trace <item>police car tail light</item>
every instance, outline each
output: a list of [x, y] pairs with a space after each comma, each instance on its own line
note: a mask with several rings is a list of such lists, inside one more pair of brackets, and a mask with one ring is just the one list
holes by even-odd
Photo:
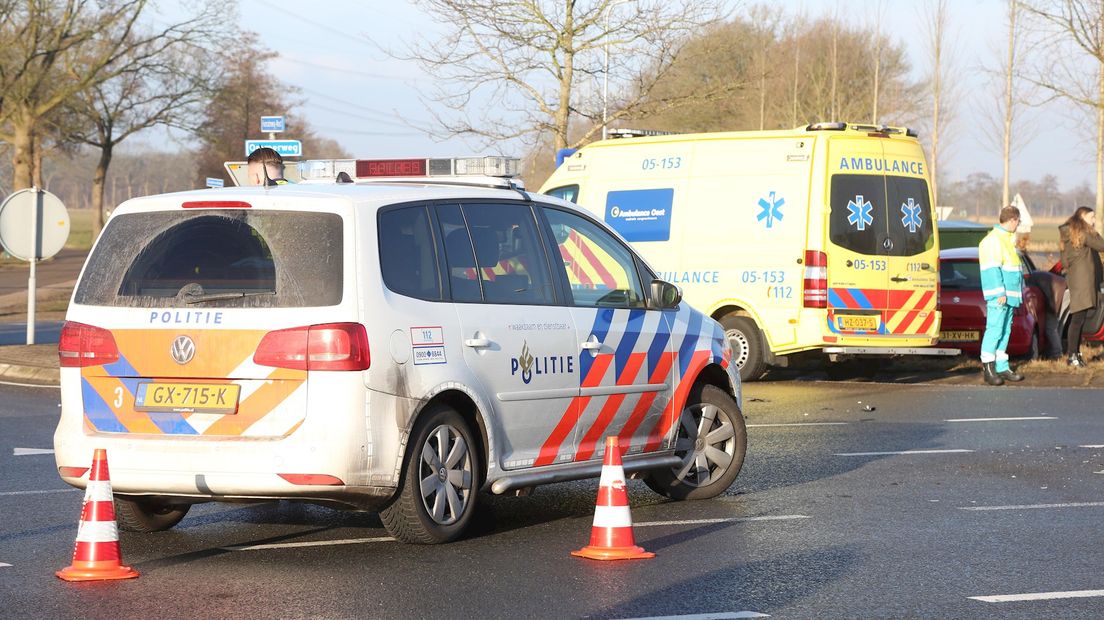
[[83, 475], [89, 471], [90, 467], [64, 466], [59, 466], [58, 468], [60, 476], [78, 478], [85, 476]]
[[72, 321], [67, 321], [63, 325], [59, 339], [58, 350], [60, 367], [81, 367], [102, 365], [117, 362], [119, 358], [119, 352], [115, 341], [111, 332], [105, 329]]
[[325, 474], [297, 474], [283, 473], [277, 475], [289, 483], [297, 485], [314, 485], [343, 486], [344, 482], [340, 478]]
[[360, 323], [332, 323], [292, 328], [270, 332], [263, 337], [254, 355], [253, 362], [259, 365], [311, 371], [317, 370], [350, 371], [367, 370], [370, 366], [370, 354], [366, 331]]
[[804, 308], [826, 308], [828, 295], [827, 278], [827, 258], [825, 252], [806, 250], [804, 260]]
[[251, 208], [251, 204], [243, 201], [223, 200], [211, 200], [207, 201], [191, 201], [183, 202], [181, 206], [186, 209], [193, 208]]

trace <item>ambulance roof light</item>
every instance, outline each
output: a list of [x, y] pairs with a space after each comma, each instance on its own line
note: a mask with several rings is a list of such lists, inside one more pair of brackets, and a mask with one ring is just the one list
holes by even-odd
[[811, 124], [806, 127], [806, 131], [821, 131], [828, 130], [835, 131], [844, 130], [847, 128], [847, 124], [843, 122], [820, 122]]
[[610, 139], [656, 136], [676, 135], [677, 132], [654, 130], [625, 128], [612, 128], [607, 131], [607, 134]]

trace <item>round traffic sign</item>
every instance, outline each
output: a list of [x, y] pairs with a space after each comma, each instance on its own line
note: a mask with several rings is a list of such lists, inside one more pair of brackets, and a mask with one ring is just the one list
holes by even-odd
[[26, 261], [50, 258], [60, 251], [68, 238], [70, 230], [70, 220], [67, 210], [59, 198], [43, 189], [27, 188], [13, 193], [0, 204], [0, 243], [7, 252], [15, 257]]

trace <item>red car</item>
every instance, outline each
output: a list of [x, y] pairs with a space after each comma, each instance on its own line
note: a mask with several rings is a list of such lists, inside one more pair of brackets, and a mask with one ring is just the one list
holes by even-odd
[[[986, 321], [986, 303], [982, 294], [977, 247], [961, 247], [940, 251], [940, 295], [938, 304], [942, 314], [940, 344], [961, 349], [965, 355], [978, 356]], [[1011, 337], [1007, 349], [1009, 356], [1035, 359], [1046, 346], [1046, 299], [1042, 290], [1028, 281], [1027, 276], [1034, 266], [1029, 258], [1021, 253], [1025, 280], [1023, 288], [1023, 302], [1014, 312]]]

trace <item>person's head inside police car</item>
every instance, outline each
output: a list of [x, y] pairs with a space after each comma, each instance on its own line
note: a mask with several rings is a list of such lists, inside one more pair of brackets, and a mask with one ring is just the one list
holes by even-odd
[[247, 158], [247, 177], [250, 185], [259, 185], [268, 186], [289, 184], [284, 178], [284, 163], [281, 155], [273, 149], [266, 147], [262, 147], [254, 150]]

